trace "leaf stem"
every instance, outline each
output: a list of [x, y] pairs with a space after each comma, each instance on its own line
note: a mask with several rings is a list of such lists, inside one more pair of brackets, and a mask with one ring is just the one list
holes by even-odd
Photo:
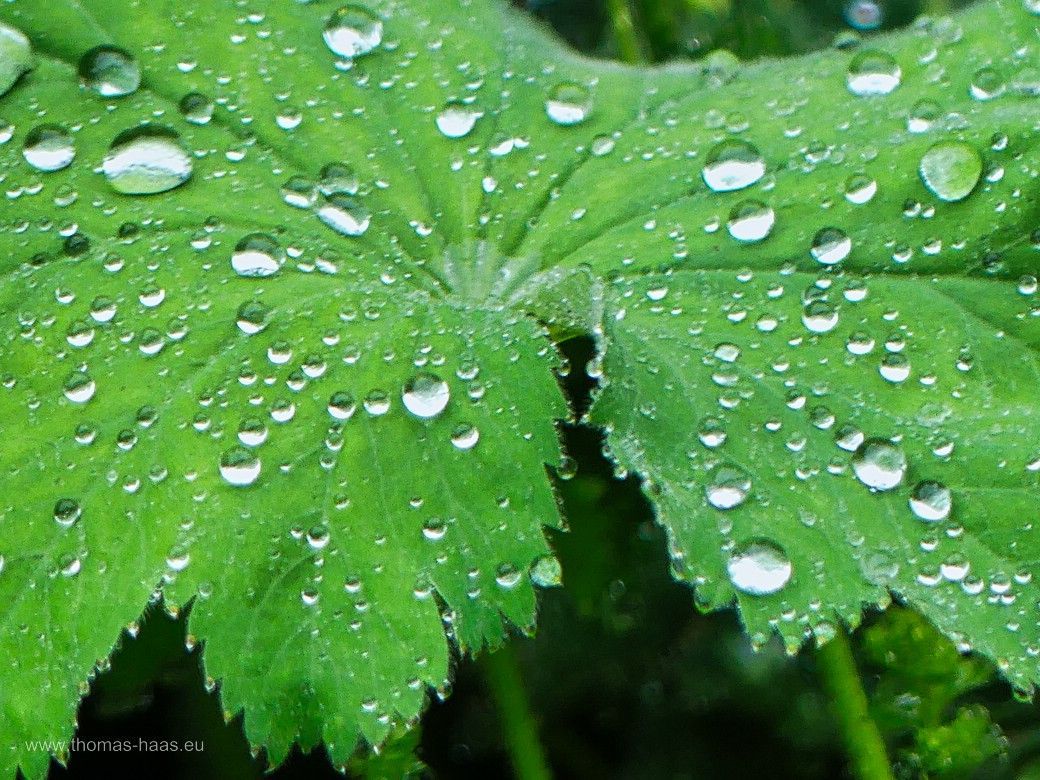
[[883, 740], [875, 722], [870, 716], [867, 698], [852, 653], [848, 635], [843, 631], [838, 631], [836, 636], [817, 652], [817, 664], [823, 686], [830, 697], [838, 729], [844, 742], [855, 776], [860, 780], [894, 780]]
[[620, 59], [625, 62], [635, 64], [643, 61], [642, 48], [636, 31], [631, 9], [628, 0], [608, 0], [607, 8]]
[[514, 647], [508, 642], [497, 650], [484, 654], [482, 664], [485, 679], [498, 711], [504, 737], [517, 780], [550, 780], [552, 775], [538, 735], [538, 727], [524, 688]]

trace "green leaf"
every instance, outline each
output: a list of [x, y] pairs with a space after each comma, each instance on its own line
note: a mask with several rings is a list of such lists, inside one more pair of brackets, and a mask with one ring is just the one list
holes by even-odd
[[[0, 608], [2, 773], [43, 774], [48, 754], [28, 741], [68, 737], [80, 692], [151, 598], [173, 612], [191, 603], [189, 626], [229, 715], [245, 709], [245, 734], [279, 763], [296, 740], [307, 750], [322, 741], [336, 764], [345, 764], [360, 739], [376, 745], [418, 716], [428, 687], [447, 688], [450, 652], [501, 643], [507, 622], [530, 629], [536, 605], [528, 569], [549, 552], [541, 527], [561, 525], [545, 466], [561, 460], [554, 423], [569, 414], [554, 377], [556, 341], [585, 332], [602, 335], [607, 379], [591, 419], [607, 428], [620, 467], [639, 471], [672, 537], [677, 569], [709, 608], [737, 601], [754, 636], [777, 627], [793, 645], [894, 592], [992, 658], [1023, 688], [1038, 676], [1029, 526], [1037, 491], [1036, 318], [1030, 221], [1036, 216], [1035, 78], [1028, 69], [1039, 21], [1016, 1], [994, 2], [877, 42], [887, 55], [841, 51], [743, 67], [721, 54], [700, 65], [645, 70], [588, 61], [567, 52], [519, 15], [492, 0], [345, 4], [211, 0], [194, 4], [15, 0], [0, 7], [0, 19], [32, 40], [36, 66], [1, 98], [0, 172], [10, 204], [0, 217], [0, 418], [9, 434], [0, 457]], [[898, 438], [908, 469], [898, 488], [873, 494], [850, 473], [851, 453], [834, 446], [834, 432], [851, 424], [870, 440]], [[737, 593], [726, 572], [734, 550], [772, 553], [770, 576], [793, 574], [778, 594]], [[925, 524], [907, 506], [914, 484], [939, 481], [953, 492], [951, 517]], [[966, 144], [984, 159], [982, 179], [969, 188], [971, 154], [921, 170], [921, 158], [940, 140]], [[737, 467], [716, 504], [749, 494], [725, 512], [704, 502], [719, 465]], [[727, 443], [707, 450], [697, 435], [705, 416], [720, 417]], [[848, 353], [847, 336], [862, 329], [876, 342], [868, 355]]]
[[[558, 234], [576, 198], [600, 216], [556, 255], [561, 262], [622, 270], [608, 288], [603, 333], [607, 385], [591, 415], [609, 429], [609, 445], [622, 468], [638, 472], [671, 535], [675, 572], [696, 585], [699, 602], [712, 609], [736, 600], [748, 629], [759, 643], [776, 628], [794, 651], [809, 634], [826, 640], [839, 620], [855, 626], [863, 604], [886, 605], [894, 592], [953, 637], [995, 659], [1014, 684], [1028, 690], [1038, 677], [1034, 521], [1040, 477], [1040, 429], [1036, 399], [1040, 329], [1036, 292], [1037, 135], [1031, 117], [1037, 108], [1025, 62], [1038, 21], [1020, 3], [982, 3], [952, 20], [932, 20], [884, 41], [884, 54], [868, 54], [878, 74], [901, 70], [901, 83], [887, 95], [858, 96], [846, 88], [846, 75], [864, 55], [839, 51], [782, 65], [749, 66], [711, 100], [698, 95], [639, 122], [613, 152], [628, 162], [622, 201], [611, 197], [606, 176], [587, 168], [569, 182], [576, 197], [558, 199], [551, 213]], [[700, 160], [729, 129], [760, 150], [767, 172], [753, 188], [720, 196], [696, 182]], [[939, 199], [927, 188], [920, 162], [940, 139], [969, 147], [985, 160], [986, 174], [965, 200]], [[776, 225], [763, 241], [741, 245], [727, 234], [726, 221], [751, 197], [772, 209]], [[980, 100], [983, 79], [997, 95]]]

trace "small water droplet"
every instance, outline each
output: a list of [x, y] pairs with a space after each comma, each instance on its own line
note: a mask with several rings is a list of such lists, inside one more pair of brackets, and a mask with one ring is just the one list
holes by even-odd
[[877, 183], [873, 178], [861, 174], [852, 176], [846, 181], [844, 194], [847, 201], [854, 205], [862, 205], [868, 203], [875, 195], [877, 191]]
[[139, 88], [141, 80], [140, 68], [137, 62], [128, 52], [115, 46], [101, 45], [85, 53], [79, 61], [79, 75], [83, 85], [103, 97], [122, 97], [132, 94]]
[[530, 576], [532, 581], [536, 586], [545, 588], [562, 586], [562, 565], [555, 555], [547, 554], [537, 557], [530, 567]]
[[922, 481], [915, 486], [909, 499], [909, 506], [915, 516], [926, 522], [937, 522], [945, 519], [950, 515], [952, 508], [952, 494], [949, 488], [941, 483], [934, 481]]
[[347, 4], [339, 8], [328, 18], [323, 31], [323, 39], [330, 50], [335, 54], [346, 59], [353, 59], [369, 53], [382, 43], [383, 24], [373, 12], [363, 6], [356, 4]]
[[475, 126], [478, 119], [482, 116], [481, 112], [460, 101], [454, 101], [447, 104], [437, 116], [435, 122], [438, 129], [446, 138], [456, 139], [461, 138], [469, 134]]
[[458, 450], [469, 450], [476, 446], [479, 440], [479, 430], [474, 426], [468, 423], [462, 423], [454, 428], [451, 435], [451, 442]]
[[513, 563], [501, 563], [496, 570], [495, 580], [498, 586], [508, 590], [517, 586], [520, 582], [522, 578], [522, 573]]
[[370, 225], [371, 215], [361, 204], [357, 199], [346, 195], [333, 195], [317, 211], [317, 215], [322, 222], [339, 234], [350, 237], [357, 237], [363, 235]]
[[707, 155], [702, 172], [703, 179], [709, 188], [716, 192], [727, 192], [746, 188], [759, 181], [765, 174], [765, 163], [758, 149], [750, 143], [741, 140], [729, 139], [716, 145]]
[[863, 441], [853, 455], [852, 464], [855, 476], [863, 484], [872, 490], [881, 491], [891, 490], [902, 483], [907, 467], [907, 461], [903, 450], [897, 445], [889, 440], [873, 438]]
[[811, 256], [822, 265], [833, 265], [843, 261], [849, 256], [852, 248], [852, 241], [840, 228], [828, 227], [820, 230], [814, 236], [810, 249]]
[[68, 498], [62, 498], [56, 502], [54, 509], [54, 520], [62, 527], [70, 527], [80, 519], [82, 512], [79, 502], [74, 499]]
[[925, 152], [920, 161], [919, 174], [926, 187], [941, 200], [951, 202], [962, 200], [968, 197], [976, 186], [981, 176], [983, 167], [981, 156], [972, 146], [960, 141], [949, 140], [936, 143]]
[[66, 398], [73, 403], [84, 404], [93, 398], [96, 390], [96, 384], [92, 378], [87, 374], [81, 371], [74, 371], [69, 376], [64, 384], [63, 391]]
[[755, 242], [763, 240], [770, 234], [775, 223], [775, 213], [771, 207], [758, 200], [748, 200], [737, 204], [730, 213], [727, 225], [727, 229], [731, 236], [741, 242]]
[[261, 233], [254, 233], [246, 236], [238, 242], [232, 255], [231, 262], [233, 268], [239, 276], [250, 277], [264, 277], [273, 275], [279, 270], [285, 260], [285, 253], [274, 238], [269, 235]]
[[402, 392], [402, 400], [407, 410], [417, 417], [426, 418], [431, 418], [441, 413], [446, 407], [450, 398], [450, 390], [448, 384], [434, 374], [423, 372], [410, 379], [405, 385]]
[[545, 102], [545, 111], [549, 119], [556, 124], [564, 126], [572, 126], [584, 122], [592, 112], [592, 101], [589, 89], [575, 82], [565, 82], [554, 86]]
[[877, 50], [865, 50], [856, 55], [851, 62], [845, 78], [849, 91], [858, 96], [867, 96], [888, 95], [900, 85], [902, 74], [901, 68], [891, 55]]
[[261, 462], [258, 456], [243, 447], [235, 447], [223, 453], [218, 464], [221, 477], [229, 484], [235, 486], [246, 486], [254, 484], [261, 473]]
[[185, 120], [193, 125], [207, 125], [211, 120], [215, 110], [215, 103], [207, 96], [196, 91], [185, 95], [179, 102], [179, 109]]
[[23, 149], [23, 157], [34, 168], [43, 172], [52, 172], [60, 170], [70, 165], [76, 156], [76, 150], [71, 136], [63, 127], [53, 124], [44, 124], [31, 129], [26, 137]]
[[750, 475], [740, 467], [726, 464], [717, 467], [712, 473], [705, 487], [705, 495], [710, 505], [718, 509], [725, 510], [731, 509], [743, 504], [750, 494], [752, 484]]

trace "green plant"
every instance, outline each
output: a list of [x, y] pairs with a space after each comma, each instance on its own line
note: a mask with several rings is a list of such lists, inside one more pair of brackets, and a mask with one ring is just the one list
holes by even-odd
[[[555, 585], [557, 565], [541, 529], [563, 526], [545, 464], [568, 476], [555, 425], [571, 415], [554, 373], [568, 370], [556, 346], [593, 335], [600, 351], [587, 370], [600, 384], [588, 421], [604, 430], [619, 473], [637, 473], [669, 536], [673, 569], [705, 610], [736, 604], [756, 646], [777, 631], [793, 653], [811, 636], [823, 644], [896, 595], [961, 645], [994, 660], [1012, 685], [1029, 692], [1040, 673], [1032, 526], [1040, 470], [1036, 202], [1036, 3], [994, 0], [880, 39], [803, 58], [743, 65], [719, 51], [696, 64], [651, 69], [591, 61], [569, 52], [525, 17], [495, 2], [272, 3], [49, 3], [21, 0], [0, 6], [1, 171], [9, 198], [1, 226], [0, 416], [7, 432], [0, 477], [3, 773], [43, 774], [48, 756], [27, 741], [67, 736], [88, 681], [151, 598], [174, 614], [192, 601], [189, 627], [229, 714], [245, 710], [245, 734], [278, 764], [293, 744], [324, 746], [344, 766], [361, 738], [376, 745], [418, 716], [428, 688], [446, 688], [453, 646], [468, 652], [501, 645], [507, 625], [533, 630], [536, 585]], [[835, 690], [855, 670], [835, 651]]]

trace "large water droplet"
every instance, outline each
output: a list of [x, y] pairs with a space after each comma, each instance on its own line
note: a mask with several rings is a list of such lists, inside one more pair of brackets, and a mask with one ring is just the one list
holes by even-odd
[[407, 410], [417, 417], [426, 418], [431, 418], [441, 413], [446, 407], [450, 398], [450, 390], [448, 384], [434, 374], [423, 372], [410, 379], [405, 385], [402, 392], [402, 400]]
[[79, 62], [79, 75], [83, 84], [103, 97], [121, 97], [131, 94], [137, 90], [141, 81], [141, 75], [138, 63], [129, 53], [118, 47], [103, 44], [83, 54]]
[[334, 54], [347, 59], [353, 59], [365, 55], [377, 47], [382, 42], [383, 25], [377, 16], [367, 8], [356, 4], [349, 4], [341, 7], [330, 16], [325, 25], [323, 32], [323, 38], [327, 46]]
[[845, 78], [849, 91], [858, 96], [888, 95], [901, 84], [902, 69], [891, 55], [877, 50], [866, 50], [856, 55], [851, 62]]
[[261, 473], [261, 460], [252, 452], [242, 447], [236, 447], [223, 453], [219, 463], [219, 470], [222, 477], [228, 484], [235, 486], [246, 486], [254, 484]]
[[950, 515], [952, 508], [952, 494], [949, 488], [941, 483], [934, 481], [922, 481], [915, 486], [909, 499], [909, 506], [916, 517], [926, 522], [937, 522], [946, 518]]
[[23, 157], [34, 168], [43, 172], [51, 172], [60, 170], [70, 165], [77, 154], [71, 135], [62, 127], [54, 124], [44, 124], [31, 129], [26, 137], [23, 149]]
[[705, 488], [705, 494], [709, 504], [718, 509], [726, 510], [734, 508], [744, 503], [750, 493], [752, 484], [751, 479], [747, 472], [739, 467], [727, 464], [719, 466], [713, 471]]
[[791, 579], [793, 568], [790, 560], [786, 553], [778, 544], [766, 539], [754, 539], [741, 544], [733, 553], [727, 562], [727, 570], [730, 580], [735, 588], [744, 593], [751, 595], [767, 595], [779, 592]]
[[930, 147], [922, 157], [919, 166], [919, 175], [926, 186], [934, 195], [944, 201], [952, 202], [962, 200], [970, 195], [980, 179], [982, 171], [982, 158], [972, 146], [960, 141], [947, 140], [939, 142]]
[[178, 134], [170, 128], [152, 125], [142, 125], [122, 132], [115, 138], [102, 163], [102, 170], [110, 185], [118, 192], [135, 195], [156, 194], [174, 189], [190, 179], [192, 172], [192, 158], [180, 144]]
[[854, 474], [861, 483], [873, 490], [884, 491], [893, 489], [902, 483], [907, 467], [907, 461], [903, 450], [897, 445], [889, 440], [873, 438], [865, 440], [857, 449], [853, 456], [852, 463]]
[[760, 180], [765, 174], [765, 163], [758, 149], [749, 143], [741, 140], [730, 139], [717, 144], [707, 155], [702, 173], [703, 179], [709, 188], [717, 192], [733, 191], [748, 187]]
[[0, 96], [6, 93], [14, 84], [23, 73], [31, 69], [33, 62], [33, 55], [30, 41], [20, 30], [0, 22]]
[[285, 260], [285, 253], [274, 238], [266, 234], [260, 233], [254, 233], [246, 236], [238, 242], [232, 255], [231, 263], [233, 268], [238, 275], [248, 277], [263, 277], [270, 276], [277, 272]]
[[559, 125], [570, 126], [582, 123], [588, 118], [592, 110], [592, 103], [591, 96], [587, 88], [575, 82], [565, 82], [555, 86], [546, 100], [545, 105], [546, 114], [550, 120]]

